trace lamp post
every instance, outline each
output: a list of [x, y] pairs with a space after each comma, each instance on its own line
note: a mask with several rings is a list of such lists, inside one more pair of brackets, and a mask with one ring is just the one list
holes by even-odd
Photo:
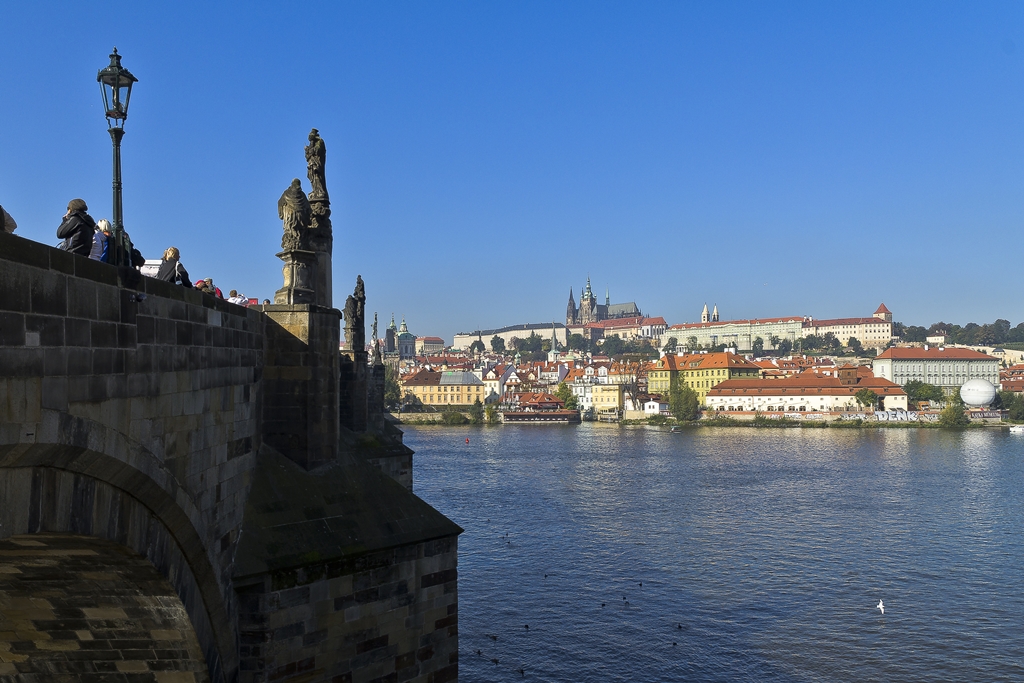
[[124, 232], [122, 209], [122, 191], [120, 146], [124, 131], [124, 123], [128, 115], [128, 109], [132, 87], [137, 80], [129, 71], [121, 66], [121, 57], [115, 47], [110, 55], [110, 64], [98, 72], [97, 80], [100, 86], [104, 104], [104, 109], [113, 148], [113, 204], [112, 229], [113, 245], [109, 252], [109, 263], [116, 266], [131, 266], [130, 246]]

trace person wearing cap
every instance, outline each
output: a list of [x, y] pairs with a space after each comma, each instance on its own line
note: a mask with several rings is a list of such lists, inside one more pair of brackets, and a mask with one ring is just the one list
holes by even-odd
[[65, 251], [87, 257], [91, 253], [96, 226], [95, 222], [87, 212], [87, 205], [83, 199], [72, 199], [68, 205], [68, 209], [58, 230], [56, 236], [64, 241], [62, 247]]

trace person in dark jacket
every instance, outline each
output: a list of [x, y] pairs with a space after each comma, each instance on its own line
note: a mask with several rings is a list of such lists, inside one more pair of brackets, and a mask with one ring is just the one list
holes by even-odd
[[68, 252], [88, 257], [92, 248], [96, 225], [92, 217], [88, 215], [86, 202], [81, 199], [72, 199], [68, 205], [68, 210], [64, 217], [62, 222], [57, 231], [56, 237], [64, 240], [63, 247]]
[[177, 284], [186, 287], [192, 287], [188, 273], [179, 261], [180, 255], [178, 248], [172, 246], [165, 250], [161, 263], [156, 276], [157, 279]]
[[108, 256], [109, 240], [111, 232], [111, 225], [107, 219], [102, 219], [97, 222], [96, 232], [94, 233], [93, 244], [88, 258], [102, 262], [108, 262]]

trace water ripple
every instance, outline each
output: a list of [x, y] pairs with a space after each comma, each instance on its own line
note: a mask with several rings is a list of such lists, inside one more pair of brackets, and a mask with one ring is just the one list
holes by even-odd
[[[586, 424], [579, 427], [409, 428], [405, 440], [415, 451], [416, 493], [466, 528], [459, 547], [460, 673], [467, 681], [833, 681], [838, 680], [937, 681], [1024, 680], [1024, 570], [1021, 563], [1024, 440], [999, 432], [948, 433], [936, 430], [703, 430], [677, 435], [658, 430]], [[873, 608], [880, 597], [887, 605], [884, 617]]]

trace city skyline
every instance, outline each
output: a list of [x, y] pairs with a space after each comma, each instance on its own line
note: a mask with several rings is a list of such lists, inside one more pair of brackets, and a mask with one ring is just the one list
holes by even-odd
[[906, 324], [1022, 321], [1024, 308], [999, 264], [1024, 223], [1024, 78], [1024, 8], [1014, 4], [827, 7], [802, 3], [781, 5], [581, 4], [328, 6], [297, 11], [264, 3], [239, 11], [196, 4], [123, 8], [113, 21], [98, 2], [9, 8], [10, 37], [0, 48], [11, 105], [0, 111], [5, 137], [0, 202], [19, 221], [18, 235], [50, 244], [69, 198], [85, 197], [94, 218], [110, 217], [110, 146], [94, 76], [115, 44], [138, 79], [123, 144], [125, 225], [147, 258], [178, 245], [190, 273], [262, 300], [281, 286], [276, 199], [294, 176], [306, 180], [301, 148], [311, 127], [318, 127], [328, 146], [327, 175], [335, 221], [335, 302], [343, 301], [360, 272], [367, 283], [367, 311], [406, 318], [413, 333], [451, 339], [455, 332], [561, 319], [567, 293], [591, 275], [595, 291], [676, 323], [694, 320], [703, 303], [717, 304], [724, 318], [868, 315], [881, 300]]

